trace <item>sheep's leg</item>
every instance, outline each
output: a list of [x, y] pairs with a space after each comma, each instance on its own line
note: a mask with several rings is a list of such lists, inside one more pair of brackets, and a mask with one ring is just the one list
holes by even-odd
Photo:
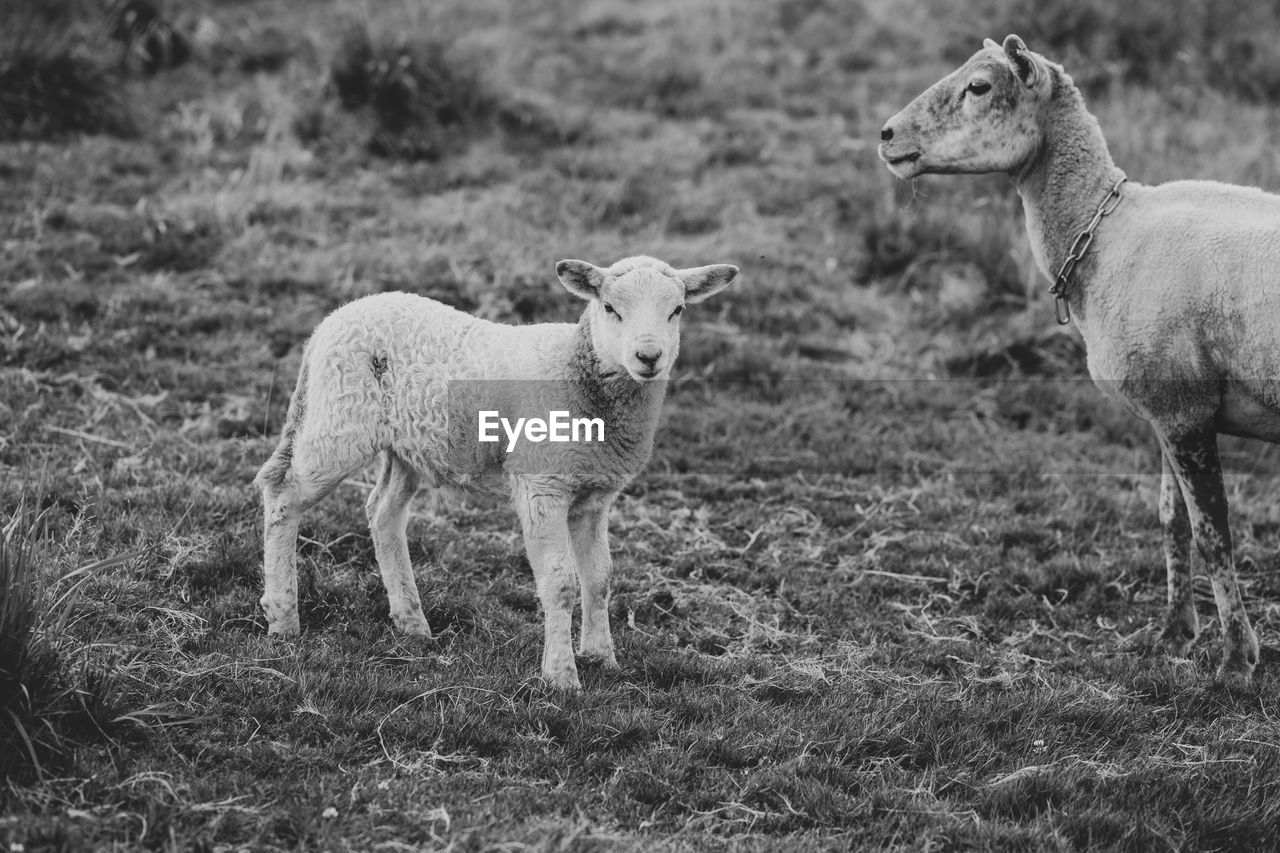
[[1168, 652], [1175, 657], [1185, 656], [1199, 634], [1198, 620], [1193, 594], [1193, 579], [1190, 554], [1191, 530], [1188, 511], [1168, 454], [1162, 451], [1162, 476], [1159, 509], [1159, 515], [1164, 537], [1164, 547], [1167, 565], [1168, 599], [1165, 624], [1161, 639]]
[[[366, 462], [369, 457], [328, 454], [313, 446], [297, 444], [292, 435], [288, 435], [255, 479], [262, 491], [264, 511], [264, 593], [260, 602], [266, 616], [269, 634], [296, 635], [300, 630], [297, 603], [297, 534], [302, 513], [330, 493], [347, 476]], [[339, 447], [352, 444], [334, 441], [332, 446]]]
[[583, 611], [579, 652], [586, 657], [598, 658], [605, 667], [618, 668], [611, 634], [608, 611], [612, 566], [608, 543], [608, 509], [612, 500], [611, 496], [601, 504], [569, 514], [569, 526], [582, 594]]
[[1258, 660], [1258, 641], [1252, 628], [1240, 594], [1233, 559], [1225, 493], [1214, 429], [1208, 427], [1173, 438], [1162, 438], [1162, 448], [1177, 478], [1187, 508], [1193, 540], [1206, 562], [1224, 636], [1224, 656], [1218, 671], [1218, 679], [1229, 686], [1241, 686], [1248, 683]]
[[297, 605], [297, 586], [296, 543], [302, 508], [297, 498], [297, 488], [291, 483], [286, 482], [281, 484], [264, 484], [263, 489], [264, 521], [264, 593], [259, 601], [267, 620], [268, 634], [295, 635], [301, 631]]
[[576, 595], [574, 559], [568, 530], [568, 499], [557, 493], [540, 492], [538, 486], [514, 479], [512, 492], [515, 506], [521, 522], [527, 554], [534, 573], [538, 593], [544, 613], [544, 644], [541, 675], [552, 688], [578, 690], [581, 686], [572, 649], [571, 624]]
[[391, 617], [396, 627], [408, 634], [431, 636], [430, 627], [424, 615], [409, 555], [406, 533], [410, 503], [419, 489], [419, 478], [413, 470], [388, 450], [384, 456], [382, 472], [366, 503], [366, 508], [377, 561], [388, 597]]

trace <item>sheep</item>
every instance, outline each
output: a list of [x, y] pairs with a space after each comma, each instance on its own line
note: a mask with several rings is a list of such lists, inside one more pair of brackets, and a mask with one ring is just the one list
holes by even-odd
[[1000, 45], [989, 39], [962, 67], [938, 81], [882, 126], [879, 156], [900, 179], [930, 174], [1007, 172], [1022, 198], [1028, 235], [1038, 267], [1053, 280], [1060, 322], [1074, 320], [1085, 344], [1090, 375], [1103, 392], [1124, 402], [1152, 426], [1163, 454], [1159, 508], [1168, 580], [1167, 607], [1160, 642], [1175, 658], [1184, 656], [1200, 632], [1191, 585], [1190, 542], [1194, 541], [1207, 566], [1224, 636], [1224, 653], [1216, 677], [1227, 687], [1248, 685], [1258, 659], [1258, 642], [1238, 590], [1217, 441], [1219, 433], [1280, 442], [1280, 315], [1274, 271], [1280, 264], [1280, 197], [1259, 190], [1208, 181], [1179, 181], [1152, 187], [1129, 181], [1111, 157], [1099, 126], [1064, 68], [1029, 50], [1019, 36], [1010, 35]]
[[[278, 446], [255, 479], [264, 505], [264, 592], [261, 601], [270, 634], [298, 634], [296, 542], [300, 516], [350, 474], [382, 455], [381, 473], [365, 504], [375, 552], [395, 626], [405, 633], [430, 636], [410, 562], [406, 534], [409, 504], [420, 488], [471, 491], [512, 498], [545, 617], [541, 676], [552, 688], [581, 689], [570, 636], [576, 574], [584, 598], [579, 654], [617, 669], [607, 609], [611, 566], [606, 515], [616, 496], [648, 463], [667, 380], [679, 348], [679, 319], [687, 303], [698, 303], [729, 286], [739, 269], [726, 263], [679, 270], [650, 257], [636, 256], [604, 269], [580, 260], [562, 260], [555, 268], [562, 286], [588, 303], [578, 322], [511, 326], [479, 319], [428, 298], [401, 292], [370, 295], [339, 308], [322, 321], [308, 341]], [[523, 440], [509, 434], [489, 443], [480, 441], [485, 413], [499, 413], [507, 420], [569, 410], [599, 421], [603, 428], [571, 442], [540, 441], [526, 426]]]

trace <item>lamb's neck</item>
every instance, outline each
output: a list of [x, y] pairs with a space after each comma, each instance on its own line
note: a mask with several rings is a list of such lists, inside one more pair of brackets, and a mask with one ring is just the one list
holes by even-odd
[[[1027, 228], [1035, 258], [1042, 271], [1052, 280], [1068, 255], [1075, 239], [1088, 225], [1111, 189], [1125, 174], [1114, 164], [1096, 119], [1086, 109], [1082, 96], [1066, 74], [1059, 72], [1060, 76], [1054, 83], [1054, 94], [1048, 106], [1041, 147], [1012, 178], [1023, 201]], [[1076, 281], [1072, 291], [1075, 296], [1083, 285]]]

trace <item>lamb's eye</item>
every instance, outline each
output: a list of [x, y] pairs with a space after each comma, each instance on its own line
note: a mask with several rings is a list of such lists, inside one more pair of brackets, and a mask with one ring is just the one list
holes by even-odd
[[975, 96], [982, 96], [989, 92], [991, 88], [991, 84], [985, 81], [977, 80], [970, 83], [967, 88], [967, 92]]
[[603, 306], [607, 314], [611, 315], [621, 320], [620, 315], [619, 315], [610, 303], [603, 303]]
[[669, 320], [675, 319], [675, 318], [680, 316], [684, 311], [684, 306], [680, 305], [675, 308], [669, 317]]

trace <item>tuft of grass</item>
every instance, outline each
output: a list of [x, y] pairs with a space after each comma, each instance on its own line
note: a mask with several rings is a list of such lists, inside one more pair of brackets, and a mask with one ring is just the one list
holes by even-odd
[[0, 539], [0, 779], [19, 778], [32, 773], [43, 779], [41, 754], [46, 752], [45, 734], [39, 721], [39, 710], [56, 687], [59, 664], [58, 654], [38, 632], [38, 595], [32, 551], [39, 532], [38, 520], [21, 508], [2, 532]]
[[48, 137], [77, 132], [131, 135], [137, 128], [124, 98], [120, 76], [103, 61], [97, 37], [101, 34], [102, 17], [81, 0], [4, 0], [0, 5], [0, 18], [5, 24], [0, 30], [0, 139]]
[[437, 161], [466, 149], [477, 138], [499, 132], [514, 140], [551, 144], [567, 141], [581, 132], [557, 120], [545, 100], [532, 95], [503, 95], [496, 91], [474, 63], [456, 55], [445, 41], [423, 37], [383, 37], [366, 25], [352, 28], [344, 38], [330, 70], [330, 78], [341, 105], [348, 110], [370, 109], [375, 127], [368, 142], [371, 153], [395, 159]]
[[162, 4], [149, 0], [113, 0], [107, 11], [110, 37], [122, 44], [121, 66], [127, 66], [130, 57], [136, 58], [144, 74], [151, 76], [162, 70], [175, 68], [188, 62], [193, 57], [193, 48], [186, 35], [174, 27], [163, 14]]
[[86, 652], [93, 646], [71, 638], [70, 630], [82, 591], [94, 573], [125, 563], [143, 552], [136, 551], [93, 562], [77, 568], [52, 585], [39, 567], [38, 550], [48, 539], [48, 512], [29, 508], [24, 499], [0, 534], [0, 773], [0, 779], [17, 781], [44, 780], [52, 767], [66, 768], [77, 744], [107, 737], [124, 717], [119, 714], [121, 688], [110, 663], [96, 662]]
[[346, 109], [370, 108], [376, 125], [369, 143], [371, 152], [384, 156], [413, 160], [438, 160], [465, 147], [469, 139], [488, 127], [494, 119], [498, 102], [476, 72], [450, 57], [445, 43], [427, 39], [381, 42], [365, 27], [358, 27], [347, 34], [331, 74], [336, 93]]

